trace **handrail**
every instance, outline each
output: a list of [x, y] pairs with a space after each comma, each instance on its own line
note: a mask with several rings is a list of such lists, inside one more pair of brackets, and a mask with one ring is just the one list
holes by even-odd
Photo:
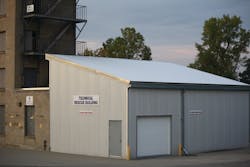
[[81, 5], [76, 5], [76, 19], [87, 20], [87, 6]]
[[76, 41], [76, 50], [75, 48], [76, 53], [74, 54], [79, 55], [84, 55], [84, 53], [87, 47], [87, 43], [84, 41]]

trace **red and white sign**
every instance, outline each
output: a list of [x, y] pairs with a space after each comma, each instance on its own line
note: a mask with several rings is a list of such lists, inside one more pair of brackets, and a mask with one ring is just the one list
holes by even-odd
[[88, 111], [84, 110], [86, 111], [80, 111], [80, 114], [92, 114], [94, 112], [89, 110]]

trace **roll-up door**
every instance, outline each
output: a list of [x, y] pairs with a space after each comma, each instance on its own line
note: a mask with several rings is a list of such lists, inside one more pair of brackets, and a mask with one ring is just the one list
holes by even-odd
[[168, 155], [170, 154], [171, 138], [171, 118], [169, 117], [138, 117], [137, 122], [137, 157], [149, 156], [164, 155]]

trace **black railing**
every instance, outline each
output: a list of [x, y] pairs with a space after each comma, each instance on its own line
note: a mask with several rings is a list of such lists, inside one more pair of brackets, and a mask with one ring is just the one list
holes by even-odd
[[84, 55], [84, 53], [87, 47], [87, 43], [84, 41], [76, 41], [76, 50], [75, 48], [76, 52], [76, 55]]
[[[53, 12], [61, 2], [63, 0], [55, 0], [45, 1], [39, 0], [41, 1], [30, 0], [26, 0], [24, 4], [24, 16], [28, 16], [33, 14], [42, 15], [49, 17], [50, 16], [56, 17], [60, 17], [62, 16], [53, 15]], [[75, 15], [73, 12], [72, 15], [67, 19], [76, 19], [81, 22], [82, 20], [83, 22], [87, 20], [87, 6], [81, 5], [76, 4]], [[76, 2], [77, 4], [77, 1]]]
[[77, 5], [76, 8], [76, 19], [85, 20], [87, 20], [87, 6], [79, 5]]

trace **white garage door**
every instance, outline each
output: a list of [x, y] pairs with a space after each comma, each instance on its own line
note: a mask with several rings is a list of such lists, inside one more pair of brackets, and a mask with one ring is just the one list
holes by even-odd
[[169, 117], [138, 117], [137, 122], [137, 157], [149, 156], [162, 155], [166, 155], [170, 154], [170, 150], [171, 128], [171, 118]]

